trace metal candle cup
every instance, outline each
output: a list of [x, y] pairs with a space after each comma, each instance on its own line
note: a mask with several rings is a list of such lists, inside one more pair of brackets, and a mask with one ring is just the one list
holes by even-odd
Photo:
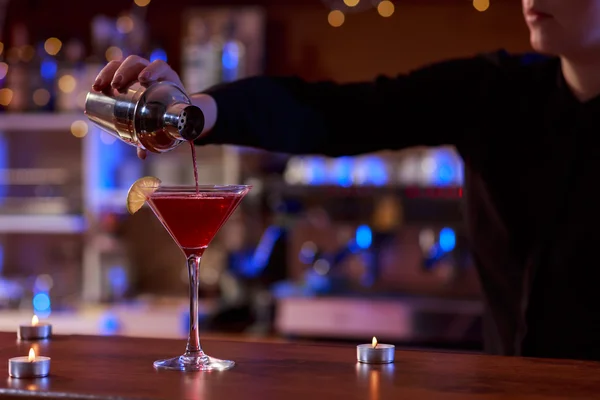
[[13, 378], [41, 378], [49, 376], [51, 359], [47, 357], [36, 356], [34, 351], [31, 348], [28, 356], [17, 357], [9, 359], [8, 364], [8, 368], [9, 376]]
[[45, 323], [40, 323], [38, 318], [34, 315], [32, 319], [32, 323], [29, 325], [20, 325], [17, 333], [19, 339], [24, 340], [41, 340], [50, 338], [52, 334], [52, 325]]
[[387, 344], [378, 344], [376, 338], [373, 338], [373, 344], [362, 344], [357, 346], [357, 361], [361, 363], [374, 364], [384, 364], [393, 363], [395, 358], [395, 346]]

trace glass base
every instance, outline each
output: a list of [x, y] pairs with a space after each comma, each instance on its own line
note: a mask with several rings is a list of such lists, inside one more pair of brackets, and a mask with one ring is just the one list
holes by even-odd
[[168, 359], [154, 361], [154, 368], [161, 370], [173, 370], [189, 372], [198, 371], [224, 371], [230, 369], [235, 365], [234, 361], [216, 359], [203, 354], [200, 356], [188, 356], [184, 355]]

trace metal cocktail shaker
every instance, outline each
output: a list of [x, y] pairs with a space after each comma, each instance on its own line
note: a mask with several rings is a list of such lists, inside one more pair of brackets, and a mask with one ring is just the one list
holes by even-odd
[[86, 99], [85, 112], [88, 118], [102, 129], [128, 144], [157, 153], [166, 152], [185, 142], [197, 139], [204, 128], [204, 114], [199, 108], [191, 104], [191, 101], [182, 89], [172, 83], [163, 81], [151, 84], [147, 87], [143, 86], [138, 82], [121, 91], [109, 88], [102, 92], [89, 92]]

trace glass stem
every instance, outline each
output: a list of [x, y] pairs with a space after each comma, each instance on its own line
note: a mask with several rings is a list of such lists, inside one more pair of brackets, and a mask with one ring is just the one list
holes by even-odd
[[198, 311], [199, 295], [199, 272], [201, 257], [202, 256], [192, 255], [187, 258], [187, 265], [189, 277], [190, 293], [189, 292], [190, 302], [190, 313], [189, 336], [186, 348], [186, 356], [193, 356], [198, 355], [202, 352], [199, 335]]

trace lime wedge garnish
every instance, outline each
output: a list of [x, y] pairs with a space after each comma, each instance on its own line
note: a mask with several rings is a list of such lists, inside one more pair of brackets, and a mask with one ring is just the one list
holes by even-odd
[[139, 179], [133, 183], [128, 192], [127, 197], [127, 211], [131, 214], [133, 214], [140, 210], [144, 204], [149, 198], [151, 194], [155, 192], [160, 186], [161, 182], [157, 177], [148, 176]]

